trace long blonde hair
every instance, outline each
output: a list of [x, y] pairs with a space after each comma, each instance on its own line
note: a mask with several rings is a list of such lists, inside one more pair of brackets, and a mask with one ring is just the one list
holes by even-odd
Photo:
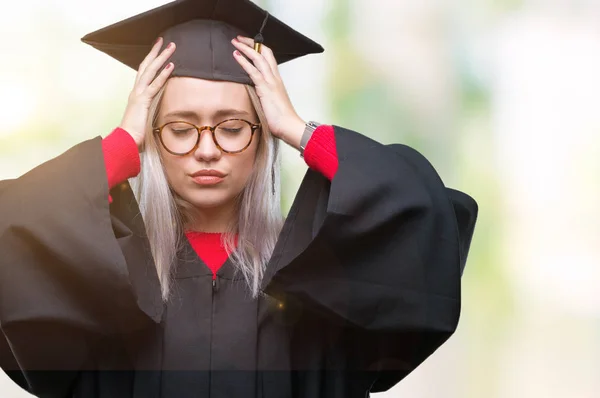
[[[238, 218], [230, 223], [222, 237], [222, 241], [235, 267], [243, 276], [254, 298], [258, 296], [266, 265], [271, 256], [284, 221], [281, 211], [280, 200], [280, 177], [281, 161], [279, 141], [270, 133], [265, 115], [254, 87], [246, 85], [246, 89], [261, 124], [261, 133], [257, 135], [259, 139], [253, 171], [249, 177], [247, 184], [236, 200]], [[157, 119], [164, 91], [164, 86], [151, 103], [143, 151], [140, 155], [141, 159], [141, 173], [131, 181], [144, 223], [161, 286], [163, 301], [169, 299], [178, 253], [185, 241], [184, 228], [194, 217], [194, 207], [183, 199], [172, 190], [168, 182], [160, 153], [159, 142], [155, 139], [152, 129]], [[235, 233], [239, 235], [236, 249], [235, 245]]]

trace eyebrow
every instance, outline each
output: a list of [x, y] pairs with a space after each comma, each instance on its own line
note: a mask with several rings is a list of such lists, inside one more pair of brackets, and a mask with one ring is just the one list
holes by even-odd
[[[221, 109], [213, 113], [214, 118], [229, 116], [252, 116], [249, 112], [243, 110], [235, 109]], [[178, 111], [174, 111], [167, 113], [164, 117], [165, 119], [170, 117], [174, 117], [191, 118], [197, 120], [199, 119], [199, 115], [195, 112], [186, 110], [180, 110]]]

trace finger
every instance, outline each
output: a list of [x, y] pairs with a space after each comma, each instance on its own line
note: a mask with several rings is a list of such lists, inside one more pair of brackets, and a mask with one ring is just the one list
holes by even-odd
[[279, 78], [280, 76], [278, 64], [271, 49], [263, 44], [262, 46], [261, 53], [269, 65], [272, 71], [273, 75]]
[[151, 62], [142, 75], [139, 80], [139, 84], [138, 88], [142, 90], [154, 79], [159, 69], [161, 68], [174, 52], [176, 47], [175, 43], [171, 42], [159, 56]]
[[152, 47], [150, 52], [149, 52], [141, 63], [138, 69], [135, 80], [135, 84], [137, 84], [141, 76], [144, 72], [150, 62], [157, 57], [158, 54], [162, 45], [163, 39], [162, 37], [159, 37]]
[[156, 95], [166, 82], [174, 69], [174, 64], [171, 62], [166, 65], [166, 66], [148, 87], [146, 92], [152, 99]]
[[275, 81], [273, 72], [270, 66], [266, 61], [264, 57], [249, 46], [233, 38], [232, 42], [236, 48], [250, 59], [254, 65], [264, 76], [264, 81], [271, 82]]
[[[271, 48], [263, 44], [261, 46], [261, 50], [260, 54], [262, 54], [269, 65], [272, 71], [273, 75], [279, 77], [279, 73], [278, 64]], [[248, 46], [254, 49], [254, 39], [248, 37], [242, 36], [237, 36], [237, 40]]]
[[237, 40], [246, 45], [250, 47], [254, 48], [254, 40], [251, 38], [243, 36], [238, 35], [236, 38], [237, 38]]
[[143, 73], [147, 67], [152, 61], [152, 60], [156, 58], [160, 51], [163, 41], [163, 37], [158, 37], [156, 41], [152, 47], [150, 51], [143, 60], [140, 65], [138, 69], [138, 73], [136, 77], [136, 82], [139, 78]]
[[[271, 49], [267, 45], [262, 44], [260, 53], [265, 59], [269, 65], [270, 68], [273, 75], [278, 76], [279, 74], [277, 63], [273, 53]], [[242, 36], [237, 36], [238, 41], [244, 44], [250, 48], [254, 50], [254, 39], [248, 37]]]
[[142, 91], [155, 77], [159, 69], [163, 67], [165, 63], [170, 57], [173, 53], [175, 49], [175, 43], [171, 42], [158, 56], [150, 60], [150, 62], [142, 74], [139, 81], [141, 86]]
[[263, 74], [249, 61], [238, 51], [234, 51], [234, 57], [246, 72], [250, 76], [253, 81], [255, 85], [263, 84], [265, 82]]

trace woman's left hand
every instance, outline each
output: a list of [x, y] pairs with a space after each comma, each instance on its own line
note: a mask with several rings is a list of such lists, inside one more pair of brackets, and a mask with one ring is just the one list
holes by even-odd
[[[239, 36], [231, 42], [239, 51], [234, 52], [234, 57], [253, 81], [267, 120], [269, 128], [272, 134], [294, 146], [299, 146], [300, 137], [304, 129], [305, 123], [297, 114], [291, 102], [278, 70], [278, 65], [271, 49], [263, 44], [260, 53], [254, 51], [254, 39], [246, 37]], [[240, 53], [244, 54], [248, 59], [244, 58]]]

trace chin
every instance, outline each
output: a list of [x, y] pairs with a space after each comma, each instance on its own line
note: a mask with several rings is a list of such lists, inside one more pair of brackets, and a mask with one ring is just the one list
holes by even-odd
[[197, 191], [187, 195], [185, 199], [193, 205], [198, 208], [216, 208], [228, 203], [229, 203], [234, 199], [229, 195], [225, 194], [225, 192], [220, 192], [216, 190], [212, 193], [209, 189], [205, 190]]

